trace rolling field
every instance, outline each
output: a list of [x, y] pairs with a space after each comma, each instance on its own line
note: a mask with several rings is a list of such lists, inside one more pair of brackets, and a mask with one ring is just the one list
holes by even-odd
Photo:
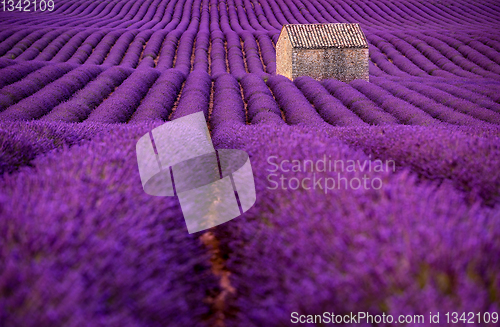
[[[497, 1], [399, 0], [163, 0], [53, 1], [22, 7], [0, 4], [0, 326], [326, 326], [318, 322], [293, 323], [293, 315], [369, 313], [373, 315], [423, 315], [425, 321], [397, 323], [362, 322], [344, 325], [377, 326], [466, 326], [466, 320], [447, 321], [446, 313], [471, 313], [477, 326], [497, 326], [500, 307], [500, 5]], [[143, 192], [137, 166], [136, 140], [164, 122], [203, 110], [216, 148], [243, 149], [250, 155], [257, 194], [256, 204], [242, 216], [204, 232], [188, 234], [177, 197], [152, 197]], [[341, 23], [359, 23], [368, 40], [370, 81], [315, 80], [304, 76], [291, 81], [276, 73], [276, 45], [282, 24]], [[428, 314], [440, 312], [440, 324], [431, 324]], [[318, 162], [332, 165], [335, 169], [319, 169]]]

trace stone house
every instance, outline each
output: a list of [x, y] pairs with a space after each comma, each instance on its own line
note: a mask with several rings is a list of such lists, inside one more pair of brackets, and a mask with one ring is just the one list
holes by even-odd
[[335, 23], [333, 24], [289, 24], [283, 26], [276, 46], [276, 56], [277, 74], [285, 76], [292, 80], [300, 76], [310, 76], [317, 80], [334, 78], [346, 82], [356, 79], [369, 80], [368, 65], [369, 53], [367, 40], [358, 23]]

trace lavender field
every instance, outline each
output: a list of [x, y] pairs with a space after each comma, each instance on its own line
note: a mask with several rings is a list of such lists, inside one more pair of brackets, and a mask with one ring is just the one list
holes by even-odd
[[[493, 0], [113, 0], [107, 1], [53, 0], [53, 10], [9, 11], [10, 4], [0, 5], [0, 326], [327, 326], [328, 322], [294, 322], [292, 316], [366, 312], [372, 315], [423, 315], [425, 321], [397, 323], [361, 321], [342, 324], [355, 326], [468, 326], [498, 326], [500, 309], [500, 2]], [[142, 190], [135, 150], [137, 139], [163, 123], [199, 111], [204, 111], [215, 147], [245, 150], [251, 158], [257, 194], [256, 204], [242, 216], [204, 232], [188, 234], [177, 197], [152, 197]], [[283, 24], [340, 23], [359, 23], [369, 41], [369, 81], [315, 80], [306, 76], [291, 80], [276, 74], [276, 43]], [[355, 170], [308, 169], [305, 162], [361, 163]], [[447, 321], [445, 313], [466, 313], [467, 320]], [[383, 169], [361, 169], [362, 163], [384, 163]], [[369, 187], [357, 187], [339, 180], [369, 181]], [[429, 314], [440, 314], [440, 323], [430, 323]]]

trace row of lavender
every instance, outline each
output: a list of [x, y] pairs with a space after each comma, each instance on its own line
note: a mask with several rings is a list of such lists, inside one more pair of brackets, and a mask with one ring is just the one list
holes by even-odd
[[[267, 125], [265, 129], [254, 127], [242, 129], [235, 126], [222, 137], [215, 140], [217, 146], [242, 148], [251, 154], [256, 180], [258, 204], [243, 216], [218, 227], [216, 231], [230, 274], [231, 286], [238, 290], [227, 299], [226, 324], [237, 326], [291, 326], [292, 312], [304, 315], [332, 312], [338, 315], [368, 311], [372, 315], [424, 315], [427, 326], [429, 312], [444, 314], [451, 311], [498, 312], [500, 308], [499, 298], [500, 242], [499, 220], [500, 178], [497, 168], [500, 161], [498, 128], [486, 138], [483, 128], [467, 129], [438, 126], [432, 127], [387, 126], [374, 128], [334, 129], [328, 138], [320, 135], [329, 129], [315, 130]], [[326, 165], [310, 167], [305, 160], [315, 163], [326, 160]], [[356, 163], [356, 170], [345, 169], [350, 160]], [[316, 168], [329, 166], [328, 161], [332, 161], [336, 170]], [[349, 147], [339, 141], [337, 136], [354, 145]], [[486, 199], [493, 207], [478, 205]], [[496, 326], [491, 319], [487, 325], [483, 320], [479, 325]], [[397, 160], [395, 173], [389, 160]], [[377, 157], [380, 161], [379, 169], [374, 168]], [[414, 172], [424, 175], [418, 179]], [[355, 146], [366, 151], [355, 151]], [[299, 163], [290, 164], [292, 159]]]
[[74, 124], [39, 122], [0, 123], [0, 173], [11, 172], [0, 179], [0, 288], [1, 295], [0, 318], [1, 326], [164, 326], [169, 322], [184, 326], [212, 325], [214, 317], [210, 315], [213, 298], [220, 292], [217, 278], [211, 272], [210, 255], [197, 236], [187, 234], [181, 210], [176, 199], [149, 196], [143, 192], [136, 165], [135, 145], [136, 139], [158, 124], [149, 123], [113, 126], [92, 123]]
[[[202, 61], [205, 71], [211, 70], [213, 75], [228, 71], [238, 77], [242, 72], [275, 74], [275, 52], [272, 40], [263, 32], [253, 33], [240, 27], [233, 31], [229, 23], [228, 14], [222, 6], [220, 13], [208, 8], [216, 6], [216, 0], [204, 1], [199, 25], [200, 13], [194, 11], [191, 24], [187, 15], [184, 23], [159, 31], [129, 31], [125, 32], [109, 30], [62, 31], [42, 29], [30, 34], [23, 30], [7, 38], [0, 46], [0, 52], [6, 58], [17, 58], [17, 61], [48, 61], [56, 63], [66, 62], [76, 64], [93, 64], [109, 66], [118, 65], [129, 68], [151, 67], [163, 70], [175, 67], [189, 73], [194, 39], [198, 40], [194, 50], [198, 58], [195, 62], [199, 66]], [[472, 78], [485, 77], [499, 80], [500, 73], [498, 51], [500, 51], [500, 42], [477, 41], [477, 33], [467, 36], [455, 33], [452, 37], [433, 32], [391, 33], [367, 33], [371, 46], [371, 57], [370, 74], [378, 76], [390, 75], [403, 77], [414, 76], [434, 76], [448, 78]], [[212, 64], [208, 67], [207, 55], [210, 45]], [[217, 59], [228, 57], [229, 68]], [[208, 22], [218, 21], [220, 15], [221, 25]], [[176, 48], [183, 49], [176, 54]], [[272, 37], [276, 41], [277, 33]]]
[[[224, 310], [226, 324], [238, 326], [263, 325], [272, 326], [289, 325], [291, 312], [311, 314], [327, 311], [340, 314], [363, 311], [373, 314], [425, 314], [429, 311], [471, 310], [485, 312], [499, 312], [496, 294], [500, 288], [498, 277], [500, 250], [498, 227], [498, 208], [478, 205], [478, 200], [498, 205], [500, 187], [498, 129], [474, 128], [387, 126], [377, 128], [362, 126], [350, 129], [291, 127], [277, 122], [260, 126], [244, 127], [243, 118], [229, 108], [212, 116], [215, 147], [244, 148], [252, 157], [259, 202], [248, 213], [215, 229], [227, 268], [231, 271], [230, 283], [238, 292], [227, 295]], [[0, 124], [3, 141], [1, 154], [13, 154], [4, 171], [20, 170], [1, 179], [1, 289], [4, 295], [1, 316], [9, 325], [33, 326], [43, 324], [159, 326], [169, 321], [185, 325], [213, 325], [212, 299], [220, 290], [208, 267], [209, 258], [196, 235], [187, 235], [178, 203], [142, 193], [134, 152], [136, 138], [160, 123], [118, 125], [4, 122]], [[374, 162], [375, 158], [395, 160], [398, 169], [362, 171], [316, 172], [316, 177], [304, 167], [298, 172], [277, 170], [285, 179], [284, 187], [276, 188], [275, 168], [268, 159], [279, 164], [281, 160], [323, 160], [324, 156], [330, 160]], [[381, 180], [384, 191], [345, 188], [325, 190], [325, 178], [355, 180]], [[214, 103], [221, 103], [239, 90], [234, 78], [227, 74], [218, 79]], [[303, 181], [308, 178], [304, 188], [290, 182], [294, 178]], [[256, 77], [249, 74], [244, 82], [255, 86]], [[404, 166], [424, 175], [420, 180]], [[336, 137], [355, 146], [349, 148]], [[313, 189], [313, 178], [320, 181]], [[255, 113], [277, 115], [271, 111]], [[21, 152], [32, 157], [19, 158]], [[45, 156], [36, 156], [56, 148]]]
[[[235, 23], [242, 26], [246, 30], [279, 30], [284, 23], [320, 23], [336, 21], [341, 22], [357, 21], [366, 26], [373, 26], [378, 28], [399, 30], [402, 24], [410, 28], [419, 28], [424, 25], [431, 29], [460, 25], [477, 28], [478, 23], [487, 28], [495, 27], [500, 10], [494, 0], [483, 3], [472, 3], [464, 0], [445, 3], [434, 3], [426, 4], [416, 1], [403, 1], [395, 3], [386, 0], [364, 2], [315, 0], [308, 1], [296, 0], [261, 1], [249, 0], [219, 0], [218, 2], [229, 10]], [[10, 24], [61, 27], [75, 27], [120, 28], [150, 30], [162, 30], [174, 20], [182, 19], [182, 8], [191, 7], [184, 1], [149, 0], [142, 2], [120, 0], [108, 2], [89, 2], [69, 1], [58, 3], [53, 12], [44, 13], [34, 22], [31, 13], [4, 11], [5, 23]]]
[[[247, 110], [252, 119], [266, 118], [266, 125], [244, 126], [244, 112], [233, 109], [242, 104], [238, 83], [232, 75], [225, 74], [215, 81], [214, 110], [210, 118], [215, 146], [244, 149], [251, 155], [259, 201], [247, 214], [215, 229], [227, 267], [231, 272], [230, 283], [238, 291], [227, 296], [224, 312], [227, 324], [239, 326], [262, 325], [276, 326], [289, 324], [291, 312], [309, 313], [365, 311], [375, 314], [425, 314], [429, 311], [471, 310], [498, 313], [497, 293], [500, 288], [498, 277], [500, 250], [498, 227], [500, 176], [499, 128], [434, 126], [365, 126], [340, 129], [326, 126], [318, 120], [319, 113], [297, 106], [297, 111], [288, 113], [286, 118], [300, 125], [307, 119], [318, 124], [294, 127], [283, 124], [278, 107], [271, 101], [268, 110]], [[16, 172], [1, 179], [1, 286], [5, 311], [0, 314], [11, 325], [63, 324], [72, 325], [98, 324], [157, 325], [170, 321], [187, 325], [213, 325], [212, 298], [220, 291], [207, 265], [208, 257], [196, 235], [187, 235], [178, 203], [143, 194], [136, 168], [135, 143], [138, 137], [161, 122], [154, 123], [113, 125], [87, 123], [74, 125], [44, 122], [2, 122], [2, 171]], [[286, 169], [276, 171], [270, 160], [279, 164], [281, 160], [324, 160], [364, 162], [371, 166], [375, 159], [396, 161], [396, 169], [368, 170], [315, 171], [315, 175], [304, 166], [297, 172]], [[264, 103], [272, 94], [259, 90], [262, 80], [253, 74], [244, 77], [245, 99]], [[271, 81], [273, 92], [288, 92], [293, 84], [279, 78]], [[345, 185], [368, 178], [369, 189], [345, 186], [340, 178], [346, 179]], [[179, 113], [186, 113], [193, 104], [179, 104]], [[197, 94], [195, 83], [185, 83], [193, 94]], [[333, 180], [341, 189], [329, 189]], [[286, 182], [280, 185], [280, 174]]]
[[[45, 61], [113, 65], [135, 68], [139, 66], [154, 67], [164, 70], [173, 67], [184, 69], [185, 64], [191, 61], [191, 51], [179, 53], [179, 67], [175, 61], [176, 49], [192, 48], [195, 36], [206, 39], [210, 32], [210, 41], [201, 42], [213, 44], [216, 58], [221, 57], [220, 40], [224, 42], [230, 67], [225, 67], [238, 78], [242, 71], [257, 73], [264, 71], [270, 74], [275, 73], [274, 48], [282, 24], [291, 23], [360, 22], [367, 33], [371, 46], [371, 59], [374, 64], [370, 68], [372, 75], [421, 76], [464, 77], [468, 78], [485, 77], [499, 79], [498, 58], [499, 40], [493, 35], [483, 36], [484, 32], [472, 32], [466, 36], [462, 32], [448, 36], [439, 33], [418, 31], [388, 33], [372, 27], [371, 23], [363, 19], [364, 15], [354, 14], [357, 4], [343, 8], [343, 2], [325, 3], [316, 1], [299, 4], [292, 2], [260, 2], [256, 5], [248, 1], [223, 2], [216, 0], [192, 1], [168, 2], [169, 21], [160, 29], [117, 29], [109, 27], [84, 29], [50, 28], [8, 28], [1, 35], [0, 54], [7, 58], [22, 60], [41, 60]], [[471, 21], [466, 15], [447, 19], [453, 28], [463, 30], [460, 20]], [[383, 21], [386, 25], [391, 18], [374, 15], [368, 10], [370, 20]], [[492, 21], [490, 15], [480, 10], [479, 20]], [[217, 75], [224, 67], [215, 63], [213, 69]], [[202, 48], [208, 52], [209, 45], [196, 46], [195, 52]], [[303, 17], [305, 7], [312, 12]], [[440, 10], [434, 10], [433, 15], [441, 15]], [[422, 12], [422, 17], [433, 16]]]
[[[231, 104], [231, 110], [245, 114], [247, 109], [251, 113], [243, 118], [243, 122], [252, 122], [256, 112], [267, 110], [280, 116], [282, 110], [286, 122], [290, 124], [304, 123], [313, 124], [317, 121], [325, 121], [333, 125], [384, 124], [429, 125], [441, 122], [462, 125], [500, 124], [500, 107], [496, 83], [478, 82], [473, 84], [463, 80], [433, 80], [423, 83], [413, 80], [372, 77], [371, 82], [355, 81], [348, 84], [328, 79], [320, 83], [308, 77], [301, 77], [293, 83], [280, 76], [266, 78], [267, 84], [259, 74], [246, 74], [242, 70], [239, 83], [235, 75], [230, 75], [238, 87], [233, 94], [241, 100]], [[217, 81], [228, 74], [220, 70], [218, 77], [211, 79], [203, 68], [196, 69], [188, 75], [180, 69], [169, 69], [162, 73], [148, 67], [135, 70], [119, 67], [104, 69], [100, 66], [92, 65], [75, 66], [67, 63], [42, 66], [33, 64], [7, 66], [1, 70], [5, 73], [0, 91], [0, 120], [27, 120], [38, 119], [77, 122], [86, 120], [113, 123], [153, 119], [168, 120], [179, 94], [181, 108], [185, 105], [193, 109], [205, 111], [207, 116], [213, 79], [215, 92], [222, 88]], [[250, 95], [257, 92], [268, 97], [261, 97], [255, 102]], [[179, 109], [175, 117], [184, 115], [183, 110]], [[313, 120], [307, 115], [317, 112]], [[218, 112], [218, 102], [213, 109]], [[35, 71], [22, 78], [27, 72]], [[191, 88], [200, 91], [192, 93]], [[185, 80], [186, 85], [181, 89]]]
[[[274, 49], [271, 41], [267, 34], [258, 33], [256, 38], [247, 30], [248, 24], [241, 23], [245, 30], [238, 23], [237, 11], [242, 7], [222, 6], [216, 0], [192, 2], [195, 7], [201, 7], [201, 12], [195, 12], [192, 20], [188, 20], [190, 9], [185, 8], [179, 25], [169, 24], [170, 28], [153, 33], [149, 31], [105, 34], [101, 31], [83, 31], [65, 45], [54, 57], [54, 62], [68, 61], [68, 66], [60, 65], [39, 69], [42, 64], [37, 61], [23, 65], [12, 65], [4, 70], [2, 110], [9, 109], [1, 115], [6, 119], [37, 119], [50, 112], [46, 119], [61, 119], [67, 121], [81, 121], [87, 119], [106, 122], [125, 122], [143, 117], [153, 118], [150, 113], [154, 111], [156, 119], [167, 119], [171, 113], [183, 81], [192, 69], [211, 73], [213, 80], [228, 71], [240, 81], [249, 72], [266, 79], [275, 72]], [[455, 39], [439, 35], [426, 41], [438, 48], [420, 47], [421, 43], [410, 37], [411, 47], [406, 40], [398, 43], [385, 34], [375, 33], [368, 36], [377, 47], [371, 49], [373, 63], [369, 69], [373, 76], [387, 77], [386, 73], [405, 78], [411, 76], [430, 76], [473, 78], [481, 76], [497, 79], [496, 68], [495, 45], [477, 42], [470, 46], [463, 44], [471, 40], [462, 38], [458, 45]], [[430, 118], [413, 120], [413, 111], [420, 117], [425, 113], [442, 121], [457, 124], [475, 124], [480, 123], [463, 114], [491, 123], [498, 123], [498, 104], [490, 102], [497, 96], [495, 90], [484, 94], [484, 90], [464, 91], [460, 89], [447, 87], [445, 93], [406, 82], [405, 87], [411, 89], [403, 94], [398, 91], [398, 97], [407, 102], [391, 98], [383, 104], [379, 88], [376, 92], [372, 85], [361, 87], [368, 99], [355, 103], [344, 95], [337, 96], [349, 110], [369, 124], [403, 123], [408, 124], [428, 124]], [[93, 80], [98, 69], [91, 65], [61, 77], [61, 69], [66, 70], [85, 61], [87, 56], [92, 64], [106, 63], [112, 65], [120, 64], [130, 77], [123, 84], [123, 76], [116, 79], [107, 76], [122, 74], [113, 69]], [[290, 86], [290, 92], [273, 92], [284, 113], [295, 110], [284, 98], [293, 93], [298, 95], [296, 87]], [[311, 101], [320, 113], [322, 105], [306, 90], [303, 95]], [[38, 48], [48, 44], [38, 41], [20, 56], [34, 52]], [[345, 124], [327, 118], [332, 113], [322, 112], [323, 119], [334, 124]], [[171, 85], [169, 76], [179, 76], [178, 72], [168, 71], [175, 63], [175, 67], [184, 77], [174, 77]], [[155, 67], [163, 71], [164, 78], [156, 80], [160, 74], [146, 68]], [[140, 70], [132, 75], [129, 68], [136, 67], [141, 56]], [[76, 50], [83, 41], [88, 50]], [[30, 79], [38, 79], [39, 74], [43, 82], [34, 84]], [[110, 40], [105, 44], [97, 43], [103, 37]], [[386, 89], [395, 90], [394, 86], [384, 83]], [[151, 112], [145, 116], [137, 113], [145, 110]], [[54, 97], [49, 101], [39, 101], [47, 96]], [[85, 77], [85, 69], [94, 70]], [[164, 87], [175, 94], [160, 91]], [[209, 85], [202, 92], [210, 94]], [[329, 91], [335, 95], [336, 89], [330, 87]], [[90, 99], [89, 94], [98, 94], [95, 98]], [[37, 36], [43, 35], [44, 31], [37, 31]], [[14, 47], [9, 53], [13, 54], [18, 48]], [[451, 57], [443, 59], [442, 52]], [[379, 47], [388, 57], [378, 52]], [[311, 107], [302, 100], [302, 106]], [[305, 90], [310, 86], [302, 86], [300, 90]], [[36, 71], [22, 79], [28, 72]], [[134, 92], [127, 92], [132, 85]], [[194, 61], [191, 55], [194, 45]], [[70, 87], [62, 86], [70, 81]], [[118, 103], [123, 109], [115, 109]], [[117, 93], [107, 98], [116, 89]], [[352, 89], [350, 95], [358, 93]], [[206, 103], [203, 110], [208, 110]], [[65, 91], [57, 93], [60, 88]]]

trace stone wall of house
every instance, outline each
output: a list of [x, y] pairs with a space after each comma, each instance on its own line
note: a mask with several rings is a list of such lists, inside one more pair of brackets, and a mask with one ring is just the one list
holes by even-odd
[[292, 50], [291, 62], [292, 70], [291, 79], [301, 76], [310, 76], [318, 80], [333, 78], [346, 82], [356, 79], [360, 79], [369, 80], [368, 67], [368, 49], [347, 48], [341, 49], [334, 48], [320, 49], [304, 49], [296, 48]]
[[283, 28], [279, 39], [276, 45], [276, 73], [284, 76], [292, 80], [292, 47], [287, 31]]

